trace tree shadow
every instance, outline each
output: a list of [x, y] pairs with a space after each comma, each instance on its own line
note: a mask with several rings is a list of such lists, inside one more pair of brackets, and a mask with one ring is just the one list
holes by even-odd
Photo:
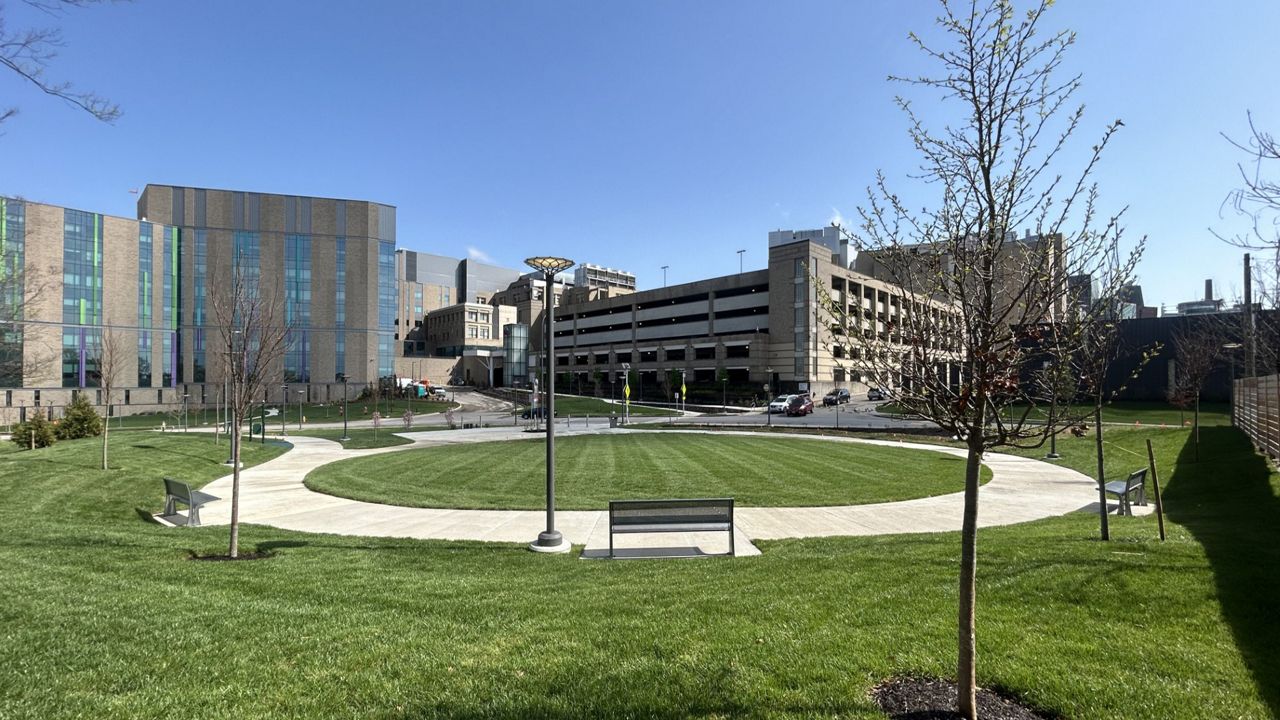
[[1190, 440], [1183, 446], [1164, 496], [1169, 519], [1185, 527], [1202, 546], [1212, 569], [1223, 616], [1230, 626], [1243, 659], [1272, 714], [1280, 718], [1280, 623], [1275, 622], [1274, 608], [1280, 600], [1280, 501], [1272, 485], [1272, 474], [1265, 459], [1256, 453], [1245, 435], [1233, 427], [1201, 427], [1200, 462], [1194, 462], [1195, 450]]

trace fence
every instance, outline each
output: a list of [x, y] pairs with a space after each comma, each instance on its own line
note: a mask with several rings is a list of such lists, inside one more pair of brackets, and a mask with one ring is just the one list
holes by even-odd
[[1240, 379], [1235, 381], [1234, 390], [1234, 424], [1245, 432], [1260, 450], [1271, 457], [1280, 459], [1280, 374], [1262, 377]]

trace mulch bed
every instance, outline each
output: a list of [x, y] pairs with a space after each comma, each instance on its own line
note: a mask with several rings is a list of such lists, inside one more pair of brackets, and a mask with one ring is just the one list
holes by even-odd
[[[958, 711], [956, 683], [942, 679], [905, 677], [888, 680], [872, 689], [871, 696], [892, 720], [957, 720], [962, 718]], [[977, 692], [978, 716], [983, 720], [1050, 720], [1051, 716], [1041, 714], [1011, 699], [1002, 696], [991, 690], [980, 688]]]
[[244, 552], [238, 553], [237, 557], [233, 558], [226, 554], [202, 555], [193, 552], [188, 555], [188, 560], [217, 562], [224, 561], [242, 561], [264, 559], [272, 557], [275, 553], [267, 552]]

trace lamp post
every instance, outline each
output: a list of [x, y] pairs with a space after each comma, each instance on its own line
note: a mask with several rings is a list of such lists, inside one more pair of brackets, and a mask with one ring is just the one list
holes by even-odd
[[1053, 371], [1050, 375], [1050, 385], [1051, 405], [1049, 418], [1050, 450], [1045, 459], [1053, 460], [1060, 459], [1060, 455], [1056, 452], [1056, 436], [1057, 434], [1055, 426], [1056, 418], [1056, 405], [1058, 385], [1057, 380], [1056, 366], [1049, 361], [1045, 361], [1044, 368], [1048, 372], [1052, 366]]
[[665, 288], [667, 285], [667, 271], [669, 268], [668, 264], [661, 267], [663, 274], [663, 287]]
[[301, 431], [303, 426], [303, 400], [304, 390], [300, 389], [296, 391], [298, 395], [298, 407], [299, 409], [298, 426], [299, 431]]
[[1230, 421], [1233, 427], [1235, 425], [1236, 405], [1235, 400], [1236, 396], [1234, 382], [1235, 384], [1235, 356], [1234, 351], [1243, 348], [1242, 343], [1230, 342], [1222, 345], [1222, 349], [1230, 352], [1231, 356], [1229, 390], [1230, 403], [1229, 407], [1230, 411]]
[[281, 416], [282, 433], [281, 431], [282, 437], [287, 436], [286, 419], [286, 413], [288, 397], [288, 384], [281, 384], [282, 391]]
[[546, 528], [529, 547], [535, 552], [567, 552], [571, 546], [555, 528], [554, 401], [554, 374], [552, 365], [554, 356], [554, 275], [572, 267], [576, 263], [567, 259], [555, 257], [532, 257], [525, 260], [528, 266], [544, 273], [545, 332], [543, 345], [546, 371], [546, 385], [547, 401], [543, 409], [548, 418], [546, 441], [546, 491], [547, 495]]
[[769, 365], [766, 369], [766, 382], [764, 385], [765, 398], [766, 406], [767, 426], [771, 428], [772, 413], [770, 405], [770, 383], [774, 369]]
[[189, 394], [185, 393], [182, 396], [182, 402], [183, 432], [186, 433], [188, 429], [187, 411]]
[[629, 420], [629, 402], [630, 394], [629, 379], [630, 363], [622, 363], [624, 384], [624, 407], [623, 424], [626, 425]]
[[344, 373], [341, 377], [343, 388], [343, 434], [339, 442], [345, 442], [350, 440], [348, 432], [348, 397], [347, 388], [348, 376]]
[[736, 251], [739, 257], [739, 262], [740, 266], [739, 273], [742, 274], [743, 270], [743, 254], [745, 253], [746, 249], [741, 249]]

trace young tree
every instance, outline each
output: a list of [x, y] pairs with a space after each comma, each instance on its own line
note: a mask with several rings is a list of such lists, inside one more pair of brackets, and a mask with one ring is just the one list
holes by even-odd
[[[941, 95], [944, 129], [931, 131], [908, 99], [896, 101], [908, 118], [909, 135], [922, 160], [915, 176], [937, 192], [933, 207], [916, 212], [879, 174], [860, 213], [860, 225], [848, 233], [855, 248], [875, 259], [877, 274], [898, 286], [897, 306], [876, 314], [825, 288], [815, 277], [828, 342], [841, 346], [856, 378], [893, 388], [894, 399], [907, 412], [929, 420], [962, 440], [967, 448], [958, 608], [958, 704], [963, 717], [976, 718], [975, 576], [980, 463], [986, 450], [1000, 446], [1039, 447], [1052, 435], [1081, 421], [1078, 411], [1054, 406], [1055, 417], [1044, 414], [1045, 395], [1031, 378], [1047, 363], [1069, 366], [1101, 338], [1118, 290], [1131, 281], [1142, 243], [1122, 253], [1120, 213], [1099, 221], [1098, 190], [1089, 177], [1121, 121], [1107, 125], [1096, 143], [1069, 170], [1067, 158], [1075, 148], [1072, 138], [1083, 119], [1083, 107], [1070, 107], [1080, 76], [1057, 77], [1075, 35], [1067, 30], [1040, 36], [1049, 1], [1044, 0], [1020, 15], [1005, 0], [944, 2], [938, 25], [945, 40], [938, 46], [912, 33], [911, 40], [938, 68], [932, 75], [892, 80]], [[1082, 275], [1099, 280], [1102, 301], [1087, 307], [1072, 304], [1067, 278]], [[1035, 231], [1036, 237], [1017, 238], [1022, 228]]]
[[226, 377], [233, 479], [232, 486], [229, 557], [238, 558], [241, 430], [257, 398], [264, 397], [264, 392], [279, 376], [279, 364], [283, 356], [289, 336], [281, 294], [260, 287], [259, 278], [238, 267], [226, 277], [212, 278], [208, 299], [212, 318], [221, 332], [223, 353], [222, 367]]
[[[0, 5], [0, 64], [44, 93], [59, 98], [84, 111], [103, 122], [114, 122], [121, 114], [118, 106], [92, 92], [77, 90], [71, 83], [52, 81], [45, 76], [45, 72], [63, 44], [60, 30], [53, 28], [25, 28], [11, 31], [6, 26], [6, 8]], [[25, 4], [49, 15], [57, 15], [69, 8], [97, 4], [101, 0], [24, 0]], [[18, 113], [17, 107], [0, 109], [0, 124]]]
[[[43, 269], [22, 261], [12, 247], [0, 247], [0, 384], [12, 387], [22, 387], [26, 377], [57, 360], [60, 350], [37, 332], [29, 332], [38, 325], [26, 322], [27, 308], [40, 306], [52, 290], [51, 279], [61, 274], [57, 268]], [[6, 200], [0, 199], [0, 210], [4, 210]]]
[[1202, 318], [1199, 322], [1173, 330], [1173, 347], [1176, 364], [1174, 383], [1168, 393], [1169, 402], [1180, 408], [1193, 408], [1193, 441], [1195, 460], [1199, 461], [1199, 410], [1201, 397], [1205, 384], [1222, 357], [1227, 338], [1216, 318]]
[[106, 409], [103, 414], [104, 419], [102, 437], [101, 469], [108, 470], [109, 432], [114, 389], [122, 382], [126, 363], [134, 348], [124, 332], [110, 328], [104, 328], [93, 350], [98, 362], [97, 379], [103, 394], [103, 399]]

